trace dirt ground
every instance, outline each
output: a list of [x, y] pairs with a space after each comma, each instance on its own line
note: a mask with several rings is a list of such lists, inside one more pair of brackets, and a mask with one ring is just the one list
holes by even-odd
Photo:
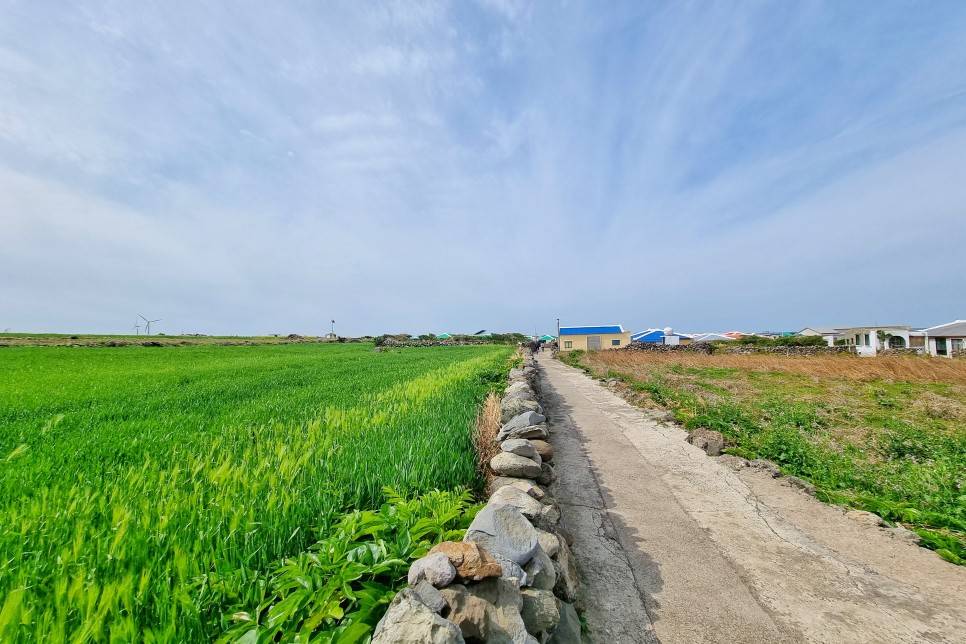
[[955, 566], [912, 543], [907, 532], [878, 526], [872, 516], [823, 504], [799, 489], [758, 469], [731, 467], [727, 458], [713, 459], [685, 441], [685, 431], [631, 405], [583, 373], [545, 355], [539, 356], [541, 395], [550, 420], [558, 479], [555, 493], [563, 508], [563, 525], [571, 534], [583, 583], [581, 598], [591, 642], [870, 642], [966, 642], [966, 568]]

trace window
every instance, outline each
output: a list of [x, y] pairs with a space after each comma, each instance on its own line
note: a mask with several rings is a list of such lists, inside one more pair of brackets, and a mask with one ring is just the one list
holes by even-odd
[[962, 351], [964, 348], [964, 343], [966, 343], [965, 339], [958, 338], [954, 338], [956, 339], [951, 339], [951, 351]]
[[620, 346], [621, 342], [620, 339], [616, 339], [612, 340], [612, 346]]
[[565, 341], [564, 344], [564, 348], [572, 348], [572, 341]]
[[861, 335], [856, 333], [854, 343], [857, 345], [861, 345]]
[[865, 346], [871, 346], [870, 338], [870, 334], [865, 334], [864, 337], [864, 342]]

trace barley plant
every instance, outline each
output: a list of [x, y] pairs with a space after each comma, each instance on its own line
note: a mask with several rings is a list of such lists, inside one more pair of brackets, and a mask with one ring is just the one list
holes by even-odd
[[291, 345], [278, 347], [88, 348], [7, 348], [0, 361], [0, 642], [211, 642], [230, 626], [224, 616], [239, 607], [261, 606], [269, 602], [279, 563], [324, 539], [353, 511], [378, 509], [386, 500], [386, 485], [404, 495], [479, 487], [470, 435], [482, 400], [504, 373], [511, 349], [496, 346], [407, 349], [375, 354], [371, 345]]

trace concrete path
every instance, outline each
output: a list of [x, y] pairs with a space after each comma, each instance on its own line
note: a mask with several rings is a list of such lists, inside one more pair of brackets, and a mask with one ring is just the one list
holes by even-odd
[[683, 429], [662, 424], [580, 372], [544, 354], [538, 357], [541, 396], [550, 420], [558, 480], [555, 494], [564, 511], [563, 526], [573, 535], [575, 553], [583, 583], [581, 597], [592, 641], [613, 644], [628, 642], [966, 642], [966, 568], [954, 566], [886, 530], [859, 522], [839, 508], [828, 506], [766, 474], [746, 468], [739, 473], [685, 442]]

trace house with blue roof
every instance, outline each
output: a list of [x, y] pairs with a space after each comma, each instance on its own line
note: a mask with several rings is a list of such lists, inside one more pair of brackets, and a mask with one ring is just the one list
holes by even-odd
[[624, 330], [621, 325], [600, 325], [598, 326], [582, 326], [560, 327], [558, 341], [559, 351], [616, 349], [630, 345], [630, 333]]
[[669, 329], [647, 329], [647, 330], [630, 335], [632, 342], [660, 344], [688, 344], [692, 339], [692, 335], [672, 331], [668, 333]]

